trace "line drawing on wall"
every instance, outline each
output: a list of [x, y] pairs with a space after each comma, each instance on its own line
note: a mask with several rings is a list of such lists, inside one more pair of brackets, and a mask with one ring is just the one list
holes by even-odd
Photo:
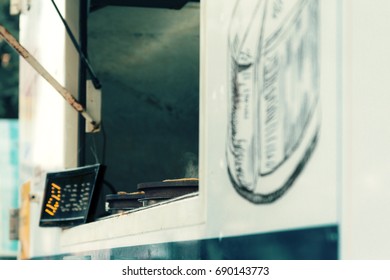
[[319, 137], [321, 117], [320, 104], [319, 17], [319, 0], [237, 0], [232, 15], [229, 28], [228, 49], [229, 68], [228, 75], [228, 128], [226, 154], [229, 177], [235, 189], [242, 197], [255, 204], [272, 203], [284, 195], [304, 169], [316, 146]]

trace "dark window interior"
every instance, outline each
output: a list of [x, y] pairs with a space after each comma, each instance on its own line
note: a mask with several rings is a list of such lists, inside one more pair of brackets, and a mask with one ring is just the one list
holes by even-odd
[[91, 10], [88, 16], [87, 29], [87, 51], [89, 60], [102, 86], [102, 120], [103, 128], [100, 132], [86, 135], [85, 142], [85, 164], [102, 163], [106, 165], [105, 182], [101, 198], [101, 215], [104, 215], [104, 203], [105, 195], [118, 191], [132, 192], [137, 191], [137, 183], [187, 177], [198, 177], [199, 94], [199, 30], [200, 16], [199, 3], [190, 2], [177, 9], [136, 7], [119, 3], [107, 6], [92, 0]]

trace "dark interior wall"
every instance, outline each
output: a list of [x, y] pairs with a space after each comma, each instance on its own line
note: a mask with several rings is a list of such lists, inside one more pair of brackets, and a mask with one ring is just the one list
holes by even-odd
[[86, 157], [87, 163], [101, 162], [107, 165], [106, 178], [118, 191], [135, 191], [138, 183], [185, 177], [197, 177], [199, 108], [199, 4], [190, 3], [180, 10], [108, 6], [90, 13], [88, 20], [88, 57], [102, 85], [102, 112], [103, 130], [95, 134], [88, 134], [86, 138]]

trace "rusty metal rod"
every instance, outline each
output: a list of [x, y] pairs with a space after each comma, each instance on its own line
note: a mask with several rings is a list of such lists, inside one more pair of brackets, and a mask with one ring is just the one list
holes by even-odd
[[72, 94], [57, 81], [30, 53], [9, 33], [7, 29], [0, 25], [0, 34], [12, 48], [20, 54], [40, 75], [52, 85], [76, 111], [80, 113], [86, 120], [88, 122], [93, 126], [95, 130], [99, 128], [99, 124], [96, 123], [91, 116]]

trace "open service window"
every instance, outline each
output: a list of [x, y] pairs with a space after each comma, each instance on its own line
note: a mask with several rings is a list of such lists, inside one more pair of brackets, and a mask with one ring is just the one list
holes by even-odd
[[[111, 1], [109, 5], [102, 1], [91, 1], [87, 22], [87, 36], [86, 41], [88, 58], [102, 86], [101, 128], [99, 132], [85, 135], [84, 157], [85, 165], [101, 163], [106, 167], [102, 189], [99, 199], [95, 220], [99, 222], [65, 230], [65, 246], [83, 241], [82, 232], [89, 231], [84, 241], [89, 241], [103, 239], [107, 236], [120, 236], [201, 223], [204, 219], [203, 208], [199, 192], [199, 178], [200, 60], [200, 1], [171, 1], [180, 2], [172, 7], [163, 6], [170, 1], [150, 1], [151, 6], [146, 5], [146, 1]], [[110, 223], [110, 233], [100, 230], [93, 230], [94, 234], [88, 229], [106, 227]], [[127, 229], [122, 234], [119, 229], [113, 234], [113, 223], [118, 223], [118, 228]], [[130, 233], [123, 223], [137, 224]], [[163, 193], [153, 193], [159, 188], [164, 188]], [[176, 218], [172, 219], [172, 213], [179, 213]]]

